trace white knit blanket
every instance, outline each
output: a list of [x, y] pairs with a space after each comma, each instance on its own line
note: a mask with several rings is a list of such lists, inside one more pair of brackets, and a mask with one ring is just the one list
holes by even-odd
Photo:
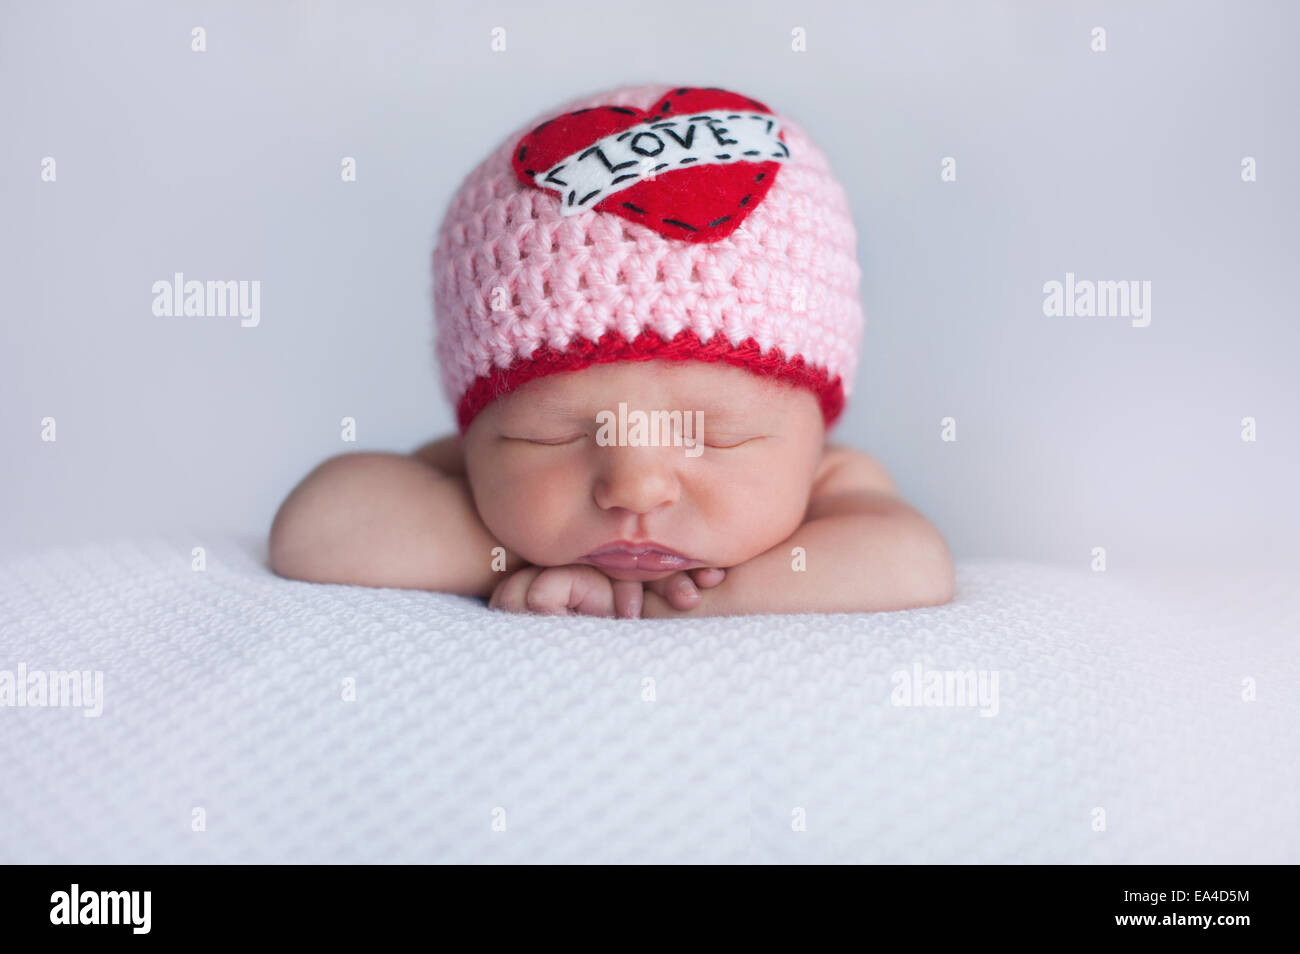
[[[589, 861], [1299, 862], [1300, 589], [1284, 577], [1124, 580], [1119, 574], [990, 561], [959, 564], [957, 601], [943, 608], [879, 614], [644, 621], [526, 617], [496, 613], [470, 599], [433, 593], [286, 582], [266, 570], [263, 540], [168, 538], [50, 550], [0, 563], [0, 673], [101, 672], [100, 715], [16, 698], [0, 711], [0, 862]], [[968, 671], [985, 694], [959, 698]], [[206, 570], [192, 570], [192, 547], [206, 548]]]

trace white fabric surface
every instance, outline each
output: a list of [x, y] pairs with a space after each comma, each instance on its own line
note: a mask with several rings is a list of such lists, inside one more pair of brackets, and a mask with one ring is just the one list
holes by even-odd
[[[509, 616], [460, 596], [288, 582], [267, 571], [262, 540], [182, 538], [85, 545], [12, 558], [0, 565], [0, 669], [103, 669], [105, 699], [101, 718], [59, 708], [0, 708], [0, 862], [589, 861], [1300, 862], [1297, 825], [1300, 595], [1287, 577], [1126, 581], [1121, 574], [986, 561], [959, 565], [957, 600], [949, 607], [884, 614], [641, 621]], [[892, 706], [892, 672], [924, 668], [999, 671], [999, 714], [985, 719], [976, 709]], [[207, 571], [192, 572], [190, 550], [206, 546]], [[357, 701], [342, 701], [343, 678], [356, 678]], [[192, 808], [206, 810], [206, 831], [191, 831]], [[1242, 700], [1245, 677], [1256, 680], [1256, 701]], [[494, 809], [504, 809], [506, 831], [492, 831]], [[654, 678], [655, 701], [642, 701], [645, 678]], [[1105, 809], [1105, 831], [1093, 831], [1096, 807]], [[806, 831], [792, 830], [795, 809], [803, 809]]]

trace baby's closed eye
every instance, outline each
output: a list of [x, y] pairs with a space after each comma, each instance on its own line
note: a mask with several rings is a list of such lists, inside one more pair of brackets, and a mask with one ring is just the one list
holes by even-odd
[[762, 440], [767, 435], [741, 434], [709, 433], [704, 436], [704, 446], [720, 449], [730, 449]]
[[[701, 442], [705, 446], [717, 449], [731, 449], [764, 439], [765, 435], [721, 433], [707, 433]], [[590, 435], [584, 433], [567, 435], [552, 436], [516, 436], [502, 435], [507, 440], [542, 446], [565, 446], [577, 443]], [[684, 442], [700, 441], [698, 437], [677, 434], [672, 436]]]
[[528, 437], [503, 435], [503, 439], [513, 441], [546, 446], [561, 446], [574, 443], [587, 436], [584, 432], [579, 434], [562, 435], [554, 437], [546, 436]]

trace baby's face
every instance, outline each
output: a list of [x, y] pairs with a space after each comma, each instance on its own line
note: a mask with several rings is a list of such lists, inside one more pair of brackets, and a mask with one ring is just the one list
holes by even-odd
[[[745, 562], [789, 537], [802, 523], [825, 443], [823, 418], [813, 393], [721, 363], [657, 361], [611, 363], [542, 377], [491, 403], [475, 418], [464, 437], [465, 467], [479, 514], [495, 539], [530, 563], [548, 567], [586, 562], [618, 580], [650, 580], [695, 567], [730, 567]], [[679, 412], [683, 429], [671, 432], [700, 442], [694, 447], [666, 443], [659, 428], [634, 431], [636, 412]], [[619, 441], [619, 403], [626, 405], [624, 443], [602, 444], [601, 435]], [[648, 542], [687, 559], [646, 550]], [[620, 542], [633, 545], [621, 551], [598, 553]]]

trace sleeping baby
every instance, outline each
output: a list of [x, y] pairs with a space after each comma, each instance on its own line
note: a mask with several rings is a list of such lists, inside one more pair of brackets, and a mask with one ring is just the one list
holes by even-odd
[[846, 197], [823, 155], [796, 124], [749, 97], [719, 89], [646, 86], [621, 89], [567, 105], [511, 136], [460, 185], [442, 225], [433, 254], [436, 355], [459, 429], [408, 454], [349, 453], [324, 461], [294, 489], [275, 516], [269, 543], [271, 568], [281, 576], [309, 581], [424, 589], [478, 596], [502, 611], [629, 617], [879, 611], [942, 604], [954, 595], [953, 565], [941, 534], [903, 499], [883, 467], [868, 455], [826, 440], [851, 391], [862, 329], [856, 239]]

